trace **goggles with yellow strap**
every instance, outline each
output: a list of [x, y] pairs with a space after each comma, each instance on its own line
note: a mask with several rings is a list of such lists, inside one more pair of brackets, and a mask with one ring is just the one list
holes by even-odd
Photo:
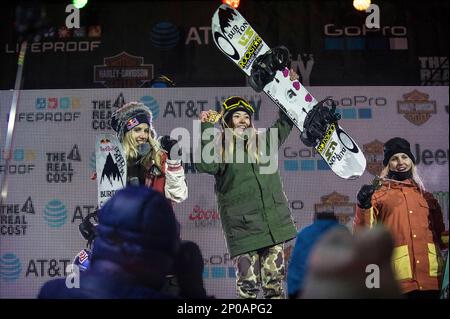
[[[230, 111], [239, 107], [240, 106], [241, 106], [247, 109], [252, 113], [256, 112], [255, 111], [253, 107], [251, 105], [241, 98], [238, 98], [233, 96], [227, 99], [223, 102], [223, 106], [225, 110], [225, 112]], [[229, 104], [233, 98], [235, 99], [237, 98], [238, 99], [235, 103], [231, 104]]]

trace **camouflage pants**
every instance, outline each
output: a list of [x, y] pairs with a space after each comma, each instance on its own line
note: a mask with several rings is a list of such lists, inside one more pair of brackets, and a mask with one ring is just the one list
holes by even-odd
[[264, 298], [285, 299], [284, 285], [285, 267], [284, 259], [283, 244], [268, 247], [237, 256], [233, 260], [236, 270], [237, 298], [251, 298], [256, 299], [261, 286]]

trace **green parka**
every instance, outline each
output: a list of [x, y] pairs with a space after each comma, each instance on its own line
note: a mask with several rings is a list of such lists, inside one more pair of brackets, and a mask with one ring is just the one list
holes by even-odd
[[[283, 188], [278, 169], [272, 174], [265, 174], [259, 168], [265, 164], [252, 163], [247, 160], [243, 163], [222, 163], [218, 161], [211, 163], [206, 163], [202, 157], [201, 163], [196, 163], [196, 169], [201, 173], [213, 174], [215, 178], [215, 189], [221, 221], [226, 240], [231, 257], [287, 241], [295, 237], [297, 233]], [[278, 148], [285, 141], [293, 127], [292, 123], [283, 113], [270, 129], [278, 128]], [[208, 128], [212, 128], [214, 124], [206, 122], [201, 124], [202, 133]], [[201, 142], [201, 149], [211, 142], [212, 139]], [[268, 139], [271, 134], [266, 134], [267, 149], [269, 149]], [[278, 166], [278, 161], [274, 165]]]

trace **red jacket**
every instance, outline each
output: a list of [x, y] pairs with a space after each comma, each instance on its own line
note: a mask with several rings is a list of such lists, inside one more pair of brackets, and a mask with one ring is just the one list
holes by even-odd
[[441, 235], [445, 229], [440, 205], [431, 193], [421, 191], [410, 179], [405, 183], [385, 182], [382, 187], [372, 195], [372, 207], [368, 209], [357, 208], [353, 226], [356, 231], [361, 227], [366, 226], [370, 227], [379, 222], [389, 229], [394, 239], [394, 249], [392, 259], [394, 272], [404, 294], [414, 290], [439, 290], [443, 267], [443, 262], [440, 250], [444, 246], [441, 240]]

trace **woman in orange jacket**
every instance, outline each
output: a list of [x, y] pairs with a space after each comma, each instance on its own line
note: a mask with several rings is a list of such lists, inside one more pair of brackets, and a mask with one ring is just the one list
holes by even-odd
[[390, 232], [394, 239], [394, 249], [392, 258], [394, 272], [404, 295], [408, 298], [438, 298], [443, 267], [443, 261], [440, 250], [444, 245], [441, 239], [441, 235], [445, 229], [441, 208], [437, 201], [432, 194], [426, 191], [415, 165], [415, 157], [411, 152], [409, 142], [402, 138], [396, 137], [386, 142], [384, 146], [384, 168], [380, 175], [382, 183], [378, 188], [372, 185], [364, 185], [357, 194], [358, 203], [353, 226], [355, 231], [360, 227], [366, 226], [370, 227], [376, 223], [382, 223]]

